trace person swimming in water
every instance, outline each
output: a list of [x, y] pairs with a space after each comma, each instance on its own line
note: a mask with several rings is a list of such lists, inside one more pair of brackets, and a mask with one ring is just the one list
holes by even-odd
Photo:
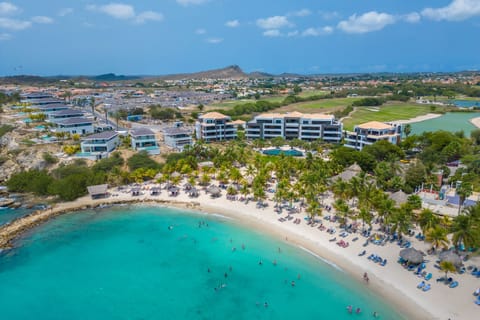
[[357, 308], [356, 311], [357, 314], [360, 314], [361, 313], [361, 309], [359, 308]]
[[352, 313], [352, 306], [350, 305], [348, 306], [346, 307], [348, 308], [346, 308], [349, 313]]
[[373, 313], [373, 317], [376, 318], [378, 317], [378, 314], [375, 310]]

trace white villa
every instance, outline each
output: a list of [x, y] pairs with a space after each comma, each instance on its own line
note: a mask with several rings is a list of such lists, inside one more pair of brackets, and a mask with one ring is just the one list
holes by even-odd
[[56, 127], [51, 131], [58, 132], [67, 132], [71, 134], [78, 134], [83, 135], [93, 133], [94, 131], [93, 121], [89, 119], [81, 117], [77, 117], [75, 118], [68, 118], [56, 121]]
[[357, 150], [362, 150], [365, 146], [374, 144], [376, 142], [382, 140], [386, 140], [393, 144], [398, 144], [401, 139], [402, 125], [400, 124], [384, 123], [376, 121], [372, 121], [360, 125], [356, 125], [353, 132], [345, 132], [345, 142], [344, 146], [356, 149]]
[[155, 133], [151, 130], [147, 128], [138, 128], [130, 130], [131, 143], [131, 147], [135, 150], [140, 151], [144, 150], [148, 152], [148, 153], [152, 155], [156, 155], [160, 154], [160, 150], [155, 136]]
[[82, 153], [77, 156], [81, 157], [86, 158], [94, 160], [102, 159], [108, 157], [109, 153], [115, 150], [120, 143], [118, 133], [114, 131], [106, 131], [99, 133], [95, 134], [82, 138], [81, 145], [81, 151]]
[[197, 139], [202, 139], [206, 142], [229, 140], [236, 139], [237, 137], [237, 126], [231, 122], [231, 117], [222, 114], [217, 112], [210, 112], [198, 117], [196, 124], [196, 135]]
[[169, 128], [165, 128], [163, 131], [164, 143], [168, 146], [175, 149], [182, 150], [187, 145], [193, 145], [193, 140], [190, 131], [181, 127], [173, 127]]
[[246, 124], [246, 137], [249, 139], [268, 139], [277, 137], [281, 137], [285, 139], [298, 139], [306, 141], [321, 139], [327, 142], [338, 143], [342, 140], [342, 123], [336, 120], [333, 115], [323, 114], [305, 114], [298, 112], [285, 113], [287, 114], [273, 113], [268, 113], [260, 114]]

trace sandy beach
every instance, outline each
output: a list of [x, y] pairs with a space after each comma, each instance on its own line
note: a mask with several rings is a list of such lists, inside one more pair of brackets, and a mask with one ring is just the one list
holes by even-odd
[[400, 120], [392, 121], [392, 122], [400, 124], [408, 124], [420, 122], [437, 118], [443, 116], [443, 114], [429, 113], [424, 115], [423, 115], [413, 118], [405, 120]]
[[480, 128], [480, 117], [475, 117], [477, 118], [473, 118], [469, 120], [475, 127]]
[[[36, 212], [0, 228], [0, 248], [7, 248], [13, 244], [14, 239], [26, 231], [58, 215], [107, 204], [122, 203], [135, 203], [170, 206], [192, 209], [214, 214], [218, 213], [232, 218], [248, 227], [255, 228], [280, 239], [303, 248], [334, 264], [361, 282], [363, 274], [367, 272], [370, 279], [369, 284], [363, 283], [368, 290], [373, 290], [386, 299], [398, 310], [410, 319], [475, 319], [480, 311], [478, 306], [474, 304], [473, 291], [480, 285], [480, 281], [468, 273], [461, 275], [451, 275], [460, 282], [459, 287], [452, 289], [434, 280], [445, 274], [433, 267], [436, 257], [427, 255], [426, 260], [430, 260], [425, 271], [432, 273], [431, 290], [427, 292], [417, 289], [417, 284], [423, 281], [396, 262], [401, 248], [394, 243], [381, 246], [370, 244], [366, 247], [361, 246], [365, 241], [364, 237], [358, 234], [351, 234], [344, 238], [339, 237], [338, 232], [333, 235], [306, 224], [304, 212], [294, 214], [294, 218], [300, 218], [301, 224], [295, 224], [290, 221], [281, 222], [278, 218], [287, 216], [286, 212], [279, 214], [274, 211], [274, 202], [267, 200], [268, 208], [258, 209], [255, 201], [245, 202], [227, 200], [224, 191], [221, 197], [213, 199], [202, 190], [198, 198], [190, 198], [182, 190], [177, 197], [170, 197], [165, 189], [160, 195], [151, 196], [148, 190], [152, 185], [143, 185], [142, 195], [133, 197], [129, 192], [111, 189], [109, 198], [93, 200], [87, 196], [72, 202], [58, 204], [50, 209]], [[388, 260], [387, 265], [383, 267], [366, 259], [372, 252]], [[426, 252], [430, 245], [418, 241], [413, 237], [407, 237], [414, 247]], [[335, 236], [350, 244], [346, 249], [328, 240]], [[338, 228], [337, 224], [322, 219], [325, 226]], [[467, 263], [480, 265], [480, 258], [476, 257]], [[330, 204], [334, 200], [330, 196], [324, 203]], [[365, 256], [357, 256], [363, 249], [367, 252]], [[383, 315], [382, 319], [388, 319], [388, 315]], [[352, 241], [357, 236], [359, 241]], [[374, 230], [380, 226], [373, 225]], [[324, 216], [330, 214], [324, 211]]]

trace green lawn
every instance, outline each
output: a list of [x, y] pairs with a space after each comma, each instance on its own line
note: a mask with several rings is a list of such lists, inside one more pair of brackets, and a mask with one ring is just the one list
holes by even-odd
[[315, 113], [328, 111], [332, 111], [341, 107], [346, 107], [350, 105], [355, 101], [361, 99], [357, 97], [358, 98], [341, 98], [327, 99], [315, 101], [302, 102], [294, 104], [289, 105], [275, 110], [274, 112], [287, 112], [296, 111], [306, 113]]
[[309, 91], [303, 91], [298, 95], [301, 97], [308, 97], [317, 95], [321, 95], [321, 96], [329, 94], [329, 92], [328, 91], [320, 90], [313, 90]]
[[[343, 120], [344, 129], [349, 130], [353, 130], [353, 126], [370, 121], [378, 121], [385, 122], [397, 120], [405, 120], [429, 113], [433, 113], [429, 105], [421, 105], [405, 103], [406, 104], [397, 103], [378, 107], [360, 107], [351, 113], [350, 117]], [[445, 108], [436, 105], [435, 112], [441, 111]], [[373, 110], [378, 109], [378, 112]]]

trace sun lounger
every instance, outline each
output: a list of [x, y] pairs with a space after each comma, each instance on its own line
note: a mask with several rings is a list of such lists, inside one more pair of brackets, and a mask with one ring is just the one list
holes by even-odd
[[480, 298], [478, 298], [475, 302], [475, 304], [479, 305], [480, 307]]
[[459, 285], [458, 281], [454, 281], [448, 286], [451, 288], [455, 288]]
[[425, 281], [421, 281], [417, 286], [418, 289], [422, 289], [425, 285], [426, 284]]
[[387, 259], [384, 259], [380, 264], [381, 266], [385, 266], [387, 263]]
[[425, 280], [427, 280], [427, 281], [431, 279], [433, 275], [431, 274], [433, 273], [429, 273], [425, 276]]
[[422, 290], [425, 292], [430, 290], [431, 289], [431, 285], [429, 284], [428, 284], [424, 286]]

